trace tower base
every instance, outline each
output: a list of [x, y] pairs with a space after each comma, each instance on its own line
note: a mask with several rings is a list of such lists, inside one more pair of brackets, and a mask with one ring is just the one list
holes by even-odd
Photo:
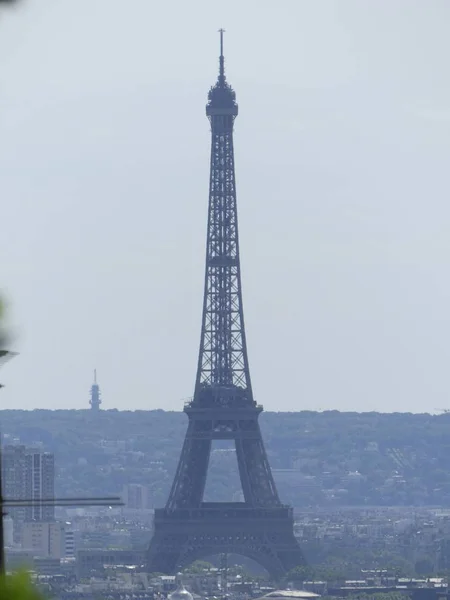
[[184, 568], [196, 560], [219, 554], [238, 554], [252, 559], [266, 569], [271, 577], [276, 580], [295, 567], [305, 564], [305, 560], [293, 532], [293, 508], [283, 506], [274, 508], [249, 508], [243, 503], [203, 503], [199, 509], [178, 509], [172, 512], [160, 508], [155, 511], [154, 532], [148, 552], [148, 572], [159, 572], [173, 574]]

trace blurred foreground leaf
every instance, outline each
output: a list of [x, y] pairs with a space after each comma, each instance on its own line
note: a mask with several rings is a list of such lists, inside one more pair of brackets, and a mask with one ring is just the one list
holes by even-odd
[[43, 596], [36, 591], [27, 573], [16, 573], [18, 574], [4, 576], [0, 577], [0, 596], [1, 600], [44, 600]]

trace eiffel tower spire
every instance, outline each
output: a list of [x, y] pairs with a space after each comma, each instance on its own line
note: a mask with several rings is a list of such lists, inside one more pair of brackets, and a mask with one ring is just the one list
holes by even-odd
[[219, 30], [220, 36], [220, 55], [219, 62], [220, 60], [219, 75], [219, 82], [223, 85], [225, 82], [225, 74], [224, 63], [223, 42], [223, 35], [225, 32], [224, 28]]

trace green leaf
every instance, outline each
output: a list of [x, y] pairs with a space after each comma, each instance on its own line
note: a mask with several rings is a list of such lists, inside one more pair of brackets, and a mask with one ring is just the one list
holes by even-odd
[[44, 600], [43, 596], [37, 592], [30, 579], [29, 575], [26, 573], [15, 573], [17, 574], [4, 576], [0, 577], [0, 598], [3, 600]]

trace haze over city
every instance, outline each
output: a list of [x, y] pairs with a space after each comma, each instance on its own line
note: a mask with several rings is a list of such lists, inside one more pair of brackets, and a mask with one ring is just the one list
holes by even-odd
[[2, 408], [88, 408], [88, 394], [95, 367], [103, 393], [103, 408], [180, 410], [182, 399], [192, 395], [198, 354], [204, 269], [209, 160], [209, 126], [204, 113], [207, 93], [218, 72], [218, 27], [224, 27], [226, 76], [236, 91], [240, 111], [235, 128], [236, 167], [245, 317], [255, 399], [269, 410], [431, 411], [448, 407], [450, 257], [447, 159], [450, 148], [450, 88], [447, 75], [449, 4], [441, 0], [284, 2], [158, 3], [135, 0], [131, 12], [122, 0], [28, 2], [2, 17], [0, 43], [0, 170], [2, 185], [1, 281], [11, 302], [11, 319], [20, 355], [2, 371]]

